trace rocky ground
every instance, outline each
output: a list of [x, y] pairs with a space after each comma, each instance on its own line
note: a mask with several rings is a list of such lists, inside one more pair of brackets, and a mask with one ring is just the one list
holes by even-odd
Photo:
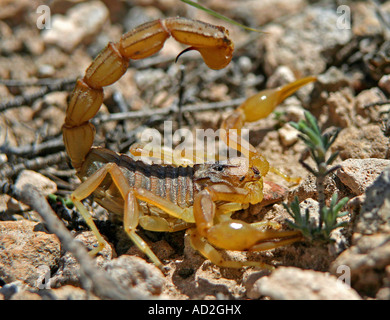
[[[95, 144], [125, 153], [147, 127], [163, 130], [163, 120], [172, 120], [175, 128], [218, 128], [223, 118], [243, 99], [265, 88], [275, 87], [308, 75], [318, 75], [318, 81], [305, 87], [282, 103], [270, 117], [248, 125], [251, 143], [266, 156], [272, 166], [291, 176], [302, 177], [300, 185], [294, 185], [271, 173], [267, 177], [267, 186], [277, 183], [286, 189], [285, 199], [278, 199], [277, 203], [256, 205], [236, 214], [238, 218], [251, 222], [264, 219], [284, 224], [290, 218], [281, 203], [298, 196], [302, 208], [308, 208], [312, 219], [316, 219], [318, 204], [314, 178], [298, 163], [306, 148], [288, 122], [302, 119], [305, 108], [316, 116], [323, 130], [342, 129], [331, 150], [340, 152], [336, 162], [341, 167], [326, 180], [325, 191], [328, 199], [335, 193], [348, 197], [346, 226], [332, 232], [333, 243], [319, 244], [306, 241], [261, 253], [226, 252], [229, 259], [265, 261], [276, 266], [273, 272], [256, 268], [227, 269], [214, 266], [192, 249], [184, 232], [162, 234], [139, 230], [140, 234], [166, 266], [164, 274], [147, 260], [130, 242], [121, 227], [110, 220], [107, 212], [92, 201], [85, 202], [92, 208], [97, 226], [110, 244], [90, 264], [77, 260], [70, 246], [48, 230], [48, 224], [40, 218], [41, 213], [5, 194], [0, 194], [0, 299], [102, 299], [116, 297], [96, 289], [105, 276], [130, 290], [132, 299], [147, 296], [168, 299], [390, 299], [390, 190], [389, 129], [388, 117], [390, 88], [390, 3], [383, 1], [344, 1], [342, 6], [335, 1], [276, 0], [270, 1], [240, 0], [206, 0], [198, 2], [243, 24], [262, 29], [264, 34], [249, 32], [175, 0], [139, 0], [65, 1], [7, 0], [0, 3], [0, 163], [1, 185], [21, 190], [28, 184], [34, 185], [45, 195], [58, 195], [50, 204], [72, 236], [91, 249], [97, 241], [75, 211], [64, 206], [63, 201], [79, 183], [64, 153], [61, 130], [68, 99], [76, 78], [82, 75], [93, 59], [108, 41], [117, 41], [121, 34], [145, 21], [178, 15], [222, 25], [229, 29], [236, 48], [233, 59], [227, 68], [217, 71], [208, 70], [197, 53], [186, 53], [175, 65], [174, 60], [183, 47], [169, 40], [160, 54], [131, 64], [128, 71], [116, 84], [105, 89], [105, 101], [98, 118], [125, 111], [156, 112], [151, 116], [99, 123]], [[211, 111], [188, 111], [179, 116], [177, 104], [184, 106], [209, 106]], [[50, 21], [42, 21], [38, 6], [44, 4], [50, 8]], [[101, 278], [91, 277], [91, 270], [99, 270]], [[49, 23], [49, 27], [41, 29], [42, 23]]]

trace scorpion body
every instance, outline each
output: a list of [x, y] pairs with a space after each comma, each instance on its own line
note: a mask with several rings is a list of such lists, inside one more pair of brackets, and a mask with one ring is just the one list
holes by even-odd
[[[194, 182], [194, 173], [197, 167], [189, 166], [172, 166], [170, 165], [162, 166], [158, 164], [147, 164], [142, 161], [134, 159], [126, 155], [116, 153], [106, 149], [102, 154], [100, 148], [93, 148], [85, 160], [85, 171], [80, 172], [81, 176], [87, 178], [107, 163], [114, 163], [119, 167], [126, 178], [130, 186], [134, 188], [142, 188], [183, 208], [193, 206], [194, 195], [202, 189], [198, 184]], [[110, 212], [115, 213], [119, 220], [122, 220], [124, 203], [120, 196], [116, 187], [111, 178], [107, 176], [98, 189], [94, 191], [94, 200], [100, 204]], [[163, 215], [165, 219], [170, 217], [154, 206], [149, 206], [147, 202], [142, 202], [141, 205], [145, 214]], [[153, 230], [156, 231], [174, 231], [181, 230], [176, 228], [167, 226], [170, 230]], [[186, 228], [187, 224], [184, 224], [182, 229]], [[142, 227], [142, 219], [140, 219], [140, 224]]]
[[86, 70], [84, 78], [77, 81], [68, 106], [63, 131], [65, 147], [78, 176], [83, 183], [71, 194], [73, 202], [97, 237], [98, 245], [90, 254], [95, 254], [103, 248], [105, 241], [100, 234], [82, 200], [93, 194], [97, 202], [122, 220], [125, 230], [133, 242], [158, 266], [163, 265], [142, 238], [135, 231], [140, 224], [144, 229], [154, 231], [175, 231], [188, 228], [192, 246], [217, 265], [238, 268], [245, 265], [267, 267], [264, 263], [256, 261], [226, 261], [215, 247], [230, 250], [246, 250], [255, 251], [266, 250], [295, 242], [301, 238], [300, 231], [282, 231], [262, 228], [265, 224], [261, 222], [249, 224], [242, 221], [230, 219], [231, 213], [263, 201], [263, 178], [270, 169], [267, 160], [251, 145], [243, 145], [240, 141], [240, 130], [244, 123], [266, 117], [281, 101], [307, 83], [314, 81], [315, 77], [307, 77], [282, 87], [261, 92], [250, 98], [225, 120], [222, 127], [221, 139], [247, 157], [238, 157], [212, 163], [201, 163], [191, 166], [149, 165], [103, 148], [92, 147], [96, 128], [89, 122], [98, 111], [103, 101], [103, 87], [113, 84], [126, 72], [130, 59], [142, 59], [160, 51], [169, 35], [190, 47], [183, 51], [198, 50], [207, 65], [213, 69], [221, 69], [231, 61], [234, 46], [226, 29], [190, 19], [178, 18], [167, 18], [146, 23], [123, 35], [119, 42], [108, 44]]

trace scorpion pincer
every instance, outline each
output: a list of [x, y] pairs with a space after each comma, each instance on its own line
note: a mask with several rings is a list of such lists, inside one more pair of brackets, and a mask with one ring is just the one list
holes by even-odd
[[304, 78], [280, 88], [263, 91], [248, 99], [222, 123], [223, 138], [229, 147], [234, 141], [235, 149], [249, 157], [238, 157], [212, 163], [201, 163], [190, 166], [147, 164], [123, 154], [119, 154], [104, 148], [92, 147], [96, 129], [89, 121], [95, 116], [103, 102], [103, 87], [113, 84], [126, 72], [130, 59], [142, 59], [158, 52], [163, 46], [167, 38], [171, 36], [182, 44], [189, 45], [188, 49], [199, 51], [208, 67], [215, 69], [221, 69], [228, 65], [232, 57], [234, 46], [226, 29], [199, 21], [182, 18], [167, 18], [146, 23], [123, 35], [118, 42], [108, 44], [88, 67], [83, 78], [78, 80], [70, 98], [63, 130], [64, 143], [72, 164], [82, 183], [71, 195], [72, 200], [98, 240], [98, 246], [89, 252], [94, 255], [104, 247], [105, 242], [86, 207], [82, 204], [82, 200], [93, 194], [95, 201], [123, 221], [124, 229], [131, 239], [150, 259], [156, 265], [161, 267], [162, 263], [136, 231], [138, 225], [147, 230], [169, 232], [188, 229], [192, 246], [213, 263], [224, 267], [239, 268], [243, 266], [268, 266], [258, 261], [235, 261], [225, 260], [217, 249], [258, 251], [271, 249], [292, 243], [301, 239], [300, 231], [282, 231], [264, 227], [264, 222], [248, 223], [230, 218], [231, 213], [263, 201], [263, 178], [270, 169], [268, 162], [253, 146], [240, 144], [240, 130], [246, 121], [254, 121], [267, 116], [281, 101], [307, 83], [314, 81], [314, 77]]

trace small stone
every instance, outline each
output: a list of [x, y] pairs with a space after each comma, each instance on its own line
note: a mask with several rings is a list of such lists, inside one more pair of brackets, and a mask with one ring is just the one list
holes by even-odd
[[55, 44], [67, 52], [71, 52], [78, 45], [90, 37], [96, 35], [101, 29], [103, 25], [107, 20], [109, 16], [108, 10], [104, 3], [99, 1], [93, 1], [89, 2], [81, 3], [68, 10], [67, 16], [57, 15], [52, 16], [52, 24], [51, 28], [47, 29], [42, 32], [42, 37], [45, 43], [50, 44]]
[[278, 130], [280, 131], [278, 131], [281, 142], [282, 143], [284, 147], [288, 147], [292, 145], [298, 141], [299, 131], [292, 127], [290, 124], [286, 123], [283, 127]]
[[[15, 187], [21, 191], [26, 185], [32, 185], [36, 188], [45, 196], [55, 193], [57, 191], [57, 187], [56, 183], [39, 173], [31, 170], [23, 170], [18, 176], [17, 180], [15, 182]], [[7, 204], [8, 208], [12, 208], [22, 210], [28, 210], [29, 206], [10, 198]]]
[[360, 195], [364, 193], [368, 186], [370, 186], [379, 175], [386, 167], [390, 165], [390, 160], [382, 159], [371, 158], [367, 159], [348, 159], [341, 163], [341, 168], [337, 170], [336, 174], [343, 184], [347, 186], [355, 195]]
[[341, 131], [333, 145], [331, 147], [331, 151], [334, 152], [338, 151], [341, 159], [344, 160], [351, 158], [361, 159], [370, 158], [385, 158], [388, 148], [388, 138], [384, 136], [384, 135], [379, 125], [372, 124], [366, 125], [360, 128], [350, 127], [345, 128]]
[[309, 270], [304, 270], [293, 267], [279, 267], [269, 276], [261, 278], [254, 283], [253, 289], [259, 297], [264, 296], [268, 297], [274, 300], [359, 300], [361, 299], [357, 292], [335, 277], [326, 273]]
[[[341, 92], [344, 97], [347, 93], [348, 101], [352, 95], [352, 91], [349, 88], [350, 84], [344, 72], [337, 68], [332, 66], [325, 72], [317, 76], [317, 80], [314, 84], [314, 87], [309, 96], [310, 99], [307, 102], [312, 110], [322, 110], [324, 106], [330, 102], [328, 100], [331, 93], [336, 92], [336, 93]], [[342, 89], [349, 89], [350, 93], [345, 90]], [[337, 99], [335, 103], [337, 106]], [[305, 101], [308, 99], [306, 97]]]
[[246, 289], [246, 294], [248, 298], [253, 299], [259, 299], [261, 296], [258, 291], [258, 290], [253, 288], [256, 281], [263, 277], [267, 275], [269, 275], [270, 271], [268, 270], [263, 270], [261, 271], [253, 272], [246, 276], [244, 280], [244, 284]]
[[377, 87], [373, 87], [373, 88], [361, 91], [356, 97], [356, 101], [355, 106], [356, 111], [361, 117], [358, 122], [363, 123], [371, 120], [375, 122], [382, 121], [383, 117], [380, 113], [378, 109], [374, 107], [367, 107], [367, 106], [378, 102], [382, 102], [387, 100], [386, 95]]
[[212, 0], [212, 9], [223, 14], [229, 12], [233, 18], [250, 19], [252, 25], [262, 26], [281, 17], [294, 14], [299, 12], [307, 5], [305, 0], [264, 0], [260, 1], [256, 0], [245, 0], [245, 5], [243, 5], [241, 1]]
[[22, 190], [25, 185], [30, 184], [37, 188], [42, 192], [44, 196], [55, 193], [57, 191], [57, 187], [56, 183], [41, 174], [31, 170], [23, 170], [18, 176], [18, 177], [15, 183], [15, 187], [20, 190]]
[[28, 290], [24, 290], [13, 295], [10, 300], [42, 300], [42, 298], [37, 292], [33, 292]]
[[287, 121], [299, 122], [301, 120], [305, 119], [304, 112], [305, 114], [305, 110], [302, 106], [302, 103], [299, 101], [297, 97], [293, 96], [288, 98], [284, 101], [283, 108], [283, 112], [286, 116]]
[[250, 72], [252, 70], [253, 66], [252, 62], [250, 58], [246, 56], [241, 56], [240, 58], [239, 56], [238, 62], [237, 60], [238, 65], [242, 71], [242, 72], [246, 74]]
[[289, 67], [285, 66], [279, 66], [275, 71], [269, 78], [267, 82], [267, 88], [275, 88], [292, 82], [296, 80], [296, 78], [294, 74]]
[[265, 71], [268, 75], [272, 75], [277, 68], [282, 65], [289, 67], [294, 73], [302, 76], [319, 74], [325, 70], [330, 59], [340, 46], [347, 44], [353, 35], [350, 29], [337, 29], [337, 22], [338, 16], [333, 7], [321, 7], [307, 6], [300, 13], [285, 19], [282, 26], [276, 26], [272, 24], [264, 30], [269, 33], [266, 38], [262, 38], [265, 48], [264, 63]]
[[209, 98], [213, 101], [224, 101], [228, 95], [229, 88], [224, 84], [215, 84], [210, 88], [209, 93]]
[[[350, 273], [351, 284], [357, 291], [374, 298], [382, 285], [384, 274], [383, 270], [390, 264], [390, 249], [389, 234], [381, 234], [360, 236], [360, 237], [354, 234], [353, 238], [353, 245], [338, 256], [338, 257], [331, 265], [330, 269], [331, 273], [337, 275], [340, 266], [347, 266], [349, 275]], [[359, 238], [355, 241], [354, 238]]]
[[324, 73], [319, 75], [317, 79], [317, 84], [325, 90], [330, 92], [334, 92], [339, 90], [344, 87], [346, 87], [350, 84], [344, 72], [337, 68], [333, 66], [332, 66]]
[[104, 267], [107, 272], [115, 279], [126, 287], [133, 288], [145, 295], [160, 295], [164, 287], [165, 279], [160, 270], [153, 264], [148, 263], [144, 260], [138, 257], [126, 255], [123, 255], [118, 258], [112, 260], [106, 263]]
[[363, 37], [372, 37], [380, 34], [384, 31], [379, 18], [378, 20], [377, 10], [376, 6], [372, 3], [363, 1], [357, 1], [356, 3], [352, 3], [352, 7], [351, 8], [353, 25], [352, 26], [352, 31], [356, 36]]
[[388, 94], [390, 94], [390, 75], [385, 75], [379, 80], [378, 84], [380, 88]]
[[356, 224], [355, 231], [358, 233], [366, 235], [371, 235], [377, 233], [386, 233], [390, 234], [390, 167], [386, 167], [383, 171], [377, 178], [371, 186], [366, 189], [366, 198], [362, 207]]
[[[306, 179], [301, 182], [297, 187], [289, 192], [288, 197], [288, 202], [293, 201], [295, 197], [298, 197], [299, 202], [303, 201], [308, 198], [317, 199], [317, 194], [316, 179], [313, 174], [309, 174]], [[325, 187], [325, 197], [329, 198], [336, 192], [341, 193], [335, 181], [331, 176], [327, 176], [324, 183]]]
[[[52, 288], [57, 288], [61, 286], [66, 285], [80, 286], [80, 267], [77, 261], [70, 252], [68, 252], [62, 256], [59, 262], [59, 266], [57, 272], [50, 278], [50, 284]], [[94, 257], [94, 261], [98, 267], [102, 267], [106, 262], [111, 260], [115, 256], [115, 252], [109, 244], [105, 244], [107, 245]], [[89, 250], [94, 249], [97, 244], [97, 240], [95, 236], [92, 231], [85, 231], [75, 236], [75, 240], [81, 242]]]
[[[386, 277], [386, 271], [390, 263], [390, 170], [387, 166], [371, 186], [366, 189], [365, 196], [365, 200], [358, 215], [352, 238], [352, 245], [346, 250], [340, 254], [330, 267], [330, 272], [337, 275], [337, 271], [340, 266], [347, 266], [350, 274], [351, 284], [358, 292], [374, 298], [382, 287]], [[382, 291], [379, 295], [384, 295], [386, 291]]]
[[[91, 293], [92, 292], [87, 293], [84, 289], [77, 287], [69, 285], [66, 285], [59, 288], [50, 290], [50, 294], [49, 298], [55, 300], [87, 300], [85, 299], [92, 300], [96, 300], [100, 299]], [[42, 296], [46, 298], [46, 297], [43, 293]]]
[[38, 71], [40, 77], [53, 77], [56, 71], [54, 67], [51, 65], [47, 64], [43, 64], [39, 66]]
[[38, 281], [42, 276], [42, 270], [50, 270], [57, 267], [61, 252], [60, 243], [58, 239], [55, 235], [44, 232], [41, 224], [30, 221], [22, 220], [20, 221], [6, 221], [0, 222], [0, 277], [7, 283], [18, 280], [22, 281], [34, 287], [38, 286]]
[[326, 103], [329, 107], [329, 117], [331, 120], [333, 125], [337, 127], [343, 128], [352, 126], [353, 123], [355, 123], [356, 116], [354, 108], [354, 99], [351, 90], [348, 88], [343, 88], [336, 92], [330, 92]]
[[3, 299], [6, 300], [10, 299], [12, 296], [25, 290], [29, 288], [30, 287], [23, 282], [19, 280], [17, 280], [12, 282], [11, 282], [4, 285], [5, 286], [0, 287], [0, 297], [2, 294]]

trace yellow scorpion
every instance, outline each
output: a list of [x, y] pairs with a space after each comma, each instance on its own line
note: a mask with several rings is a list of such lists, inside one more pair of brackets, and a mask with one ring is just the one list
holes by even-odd
[[90, 254], [96, 254], [104, 247], [105, 241], [99, 232], [82, 200], [93, 194], [98, 203], [123, 221], [124, 229], [131, 239], [150, 259], [156, 265], [161, 267], [162, 263], [136, 231], [138, 225], [147, 230], [163, 232], [171, 232], [188, 229], [192, 246], [213, 263], [224, 267], [239, 268], [243, 266], [266, 266], [261, 261], [227, 261], [216, 248], [228, 250], [253, 251], [267, 250], [292, 243], [302, 238], [300, 231], [283, 231], [264, 227], [264, 222], [248, 223], [230, 218], [231, 213], [263, 201], [263, 178], [269, 170], [269, 163], [252, 145], [246, 146], [240, 143], [240, 130], [246, 122], [256, 121], [269, 115], [280, 102], [304, 85], [316, 79], [310, 76], [279, 88], [263, 91], [248, 99], [230, 116], [222, 124], [223, 139], [229, 146], [234, 144], [236, 150], [248, 156], [231, 158], [213, 163], [203, 163], [187, 166], [148, 164], [100, 147], [92, 147], [96, 129], [89, 121], [95, 116], [103, 102], [103, 88], [116, 82], [127, 70], [130, 59], [142, 59], [157, 53], [163, 46], [167, 38], [171, 36], [180, 43], [191, 46], [186, 50], [197, 50], [210, 69], [221, 69], [228, 65], [232, 57], [234, 46], [225, 28], [194, 20], [177, 17], [148, 22], [124, 34], [118, 42], [108, 44], [88, 67], [83, 78], [78, 80], [71, 96], [62, 130], [65, 146], [74, 168], [82, 183], [71, 195], [72, 200], [98, 240], [98, 245]]

